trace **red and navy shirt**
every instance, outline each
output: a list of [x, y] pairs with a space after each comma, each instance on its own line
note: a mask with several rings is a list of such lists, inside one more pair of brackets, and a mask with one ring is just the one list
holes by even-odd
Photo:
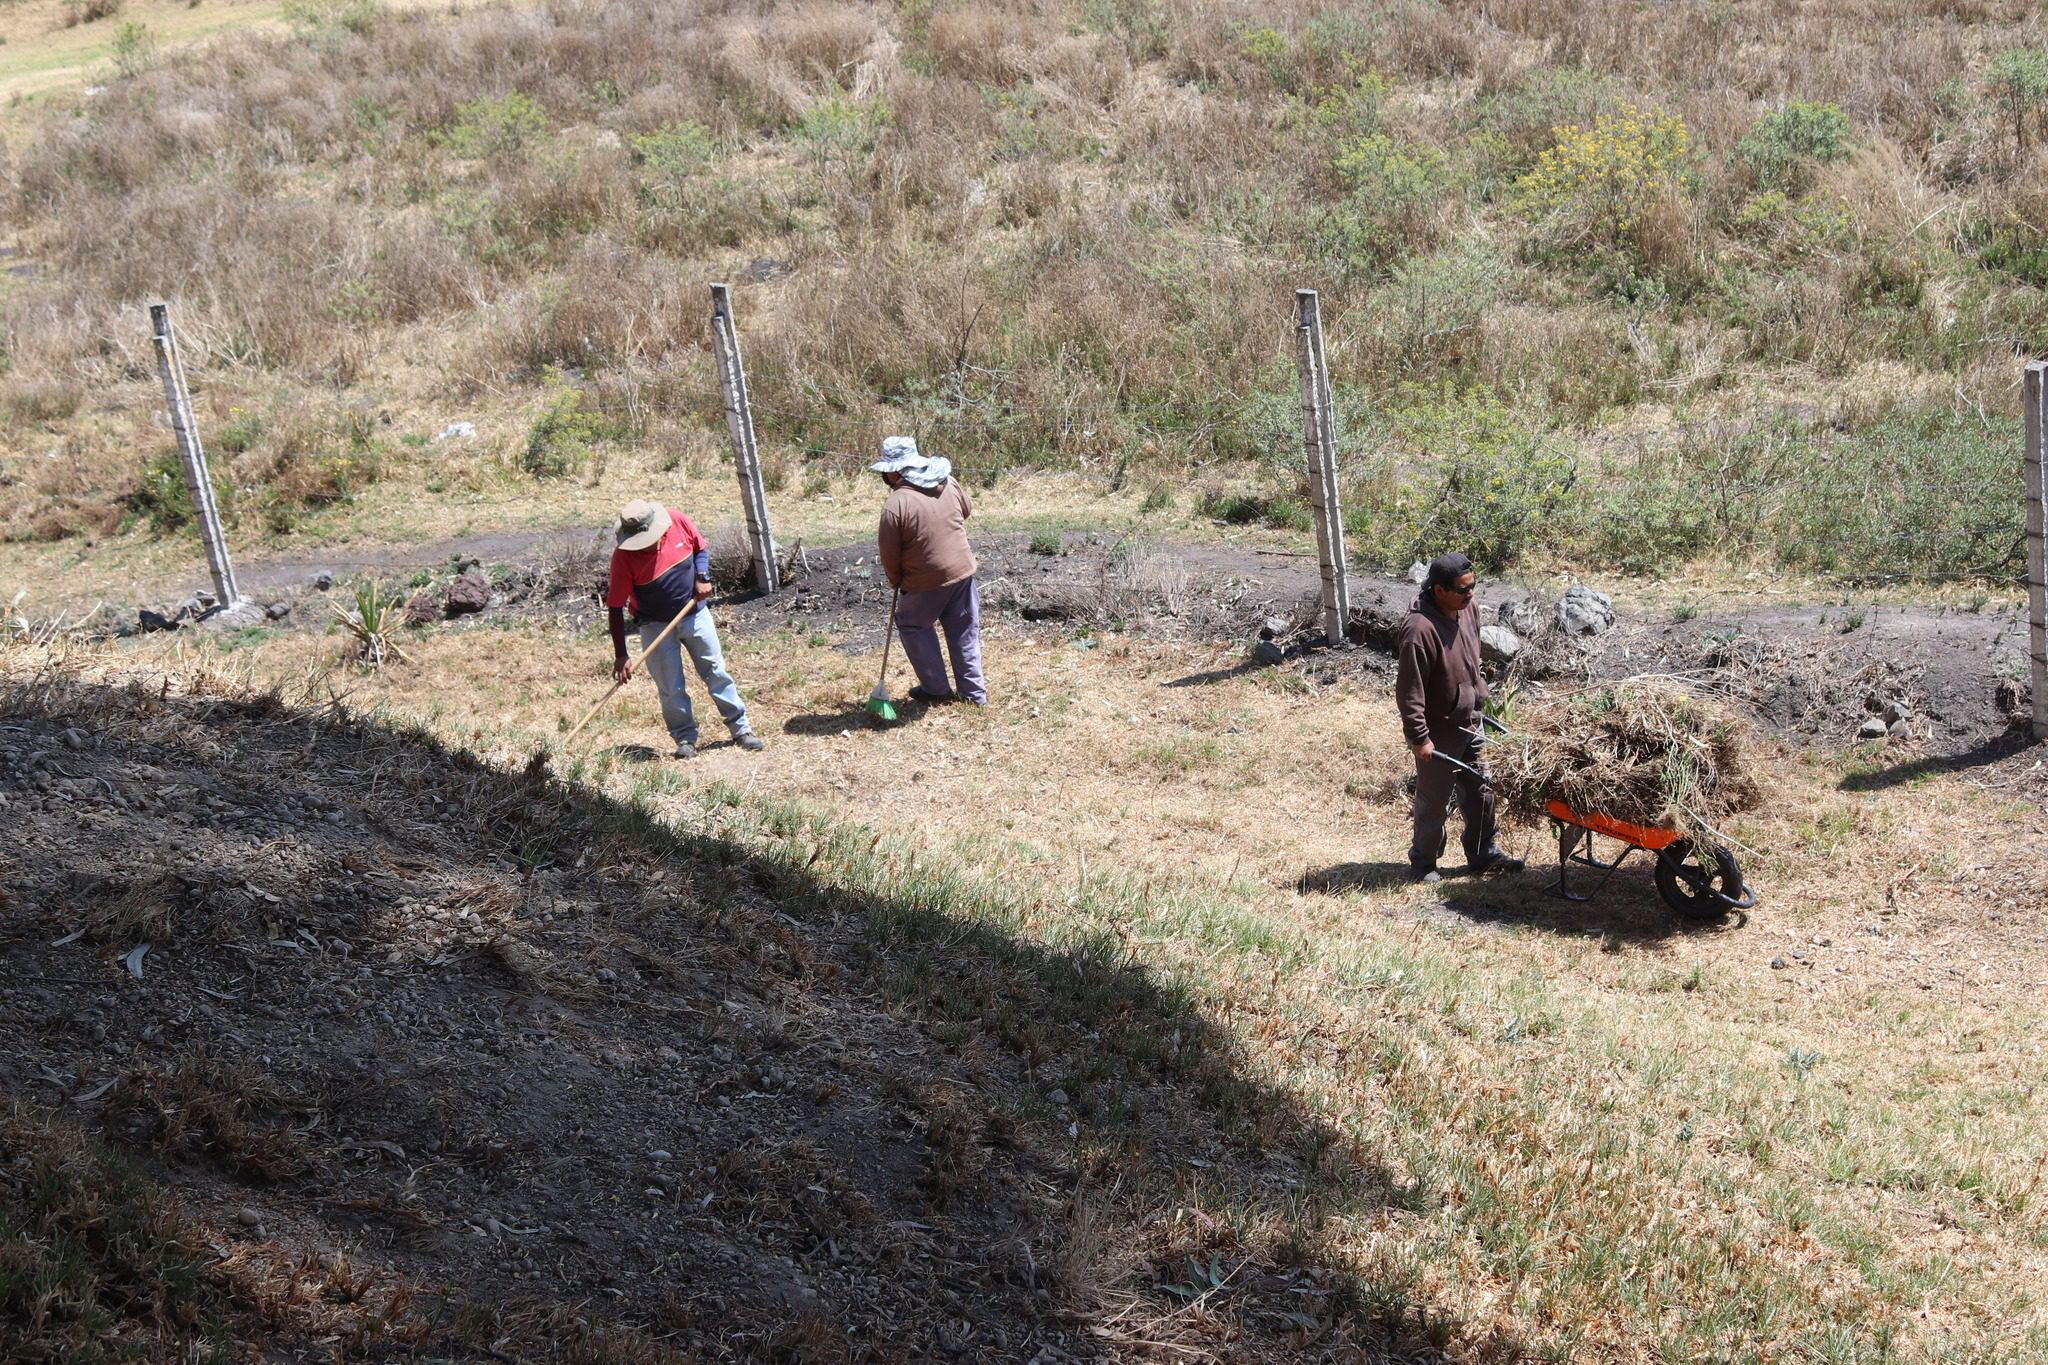
[[707, 543], [692, 522], [676, 508], [666, 508], [672, 524], [654, 547], [636, 551], [615, 549], [611, 555], [607, 606], [616, 609], [631, 606], [638, 618], [668, 622], [693, 603], [696, 580], [710, 578]]

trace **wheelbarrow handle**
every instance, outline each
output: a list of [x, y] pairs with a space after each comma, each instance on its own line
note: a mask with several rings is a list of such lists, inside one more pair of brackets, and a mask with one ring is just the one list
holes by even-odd
[[1505, 735], [1509, 732], [1507, 727], [1493, 717], [1481, 711], [1478, 716], [1482, 730], [1489, 727], [1497, 734]]
[[1432, 758], [1474, 777], [1484, 785], [1492, 785], [1489, 776], [1478, 768], [1462, 760], [1454, 758], [1440, 751], [1432, 751]]

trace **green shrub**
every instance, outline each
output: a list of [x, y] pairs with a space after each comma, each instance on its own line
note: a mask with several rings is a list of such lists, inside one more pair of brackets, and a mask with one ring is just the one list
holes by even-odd
[[250, 476], [247, 492], [260, 494], [260, 506], [266, 527], [279, 535], [292, 529], [304, 510], [345, 503], [384, 474], [385, 447], [374, 416], [364, 411], [340, 408], [314, 412], [279, 424], [266, 440], [255, 436], [250, 458], [241, 465]]
[[1273, 27], [1258, 25], [1244, 28], [1238, 35], [1239, 50], [1246, 59], [1263, 70], [1274, 85], [1283, 89], [1288, 87], [1294, 70], [1289, 60], [1289, 44], [1285, 35]]
[[1047, 557], [1055, 557], [1061, 555], [1064, 549], [1062, 537], [1058, 532], [1044, 531], [1033, 534], [1029, 544], [1030, 553]]
[[2002, 273], [2041, 290], [2048, 290], [2048, 231], [2032, 226], [2015, 226], [1992, 232], [1978, 252], [1978, 260], [1985, 269]]
[[[172, 448], [145, 462], [139, 486], [125, 498], [129, 510], [146, 518], [154, 534], [162, 534], [177, 530], [195, 520], [196, 512], [179, 452]], [[214, 482], [217, 505], [225, 505], [232, 485], [225, 472], [210, 467], [209, 472]]]
[[282, 15], [293, 32], [300, 37], [329, 42], [344, 34], [365, 35], [374, 28], [381, 14], [379, 0], [284, 0]]
[[532, 424], [518, 462], [522, 471], [536, 478], [557, 478], [569, 475], [591, 458], [598, 443], [618, 437], [617, 425], [592, 403], [590, 396], [559, 370], [550, 366], [544, 381], [545, 397], [543, 409]]
[[1296, 497], [1286, 494], [1262, 494], [1211, 489], [1204, 492], [1197, 508], [1202, 515], [1233, 525], [1263, 524], [1277, 529], [1304, 530], [1312, 524], [1308, 509]]
[[1809, 165], [1837, 162], [1848, 156], [1850, 121], [1836, 104], [1793, 100], [1783, 109], [1763, 116], [1737, 144], [1737, 155], [1748, 164], [1760, 188], [1797, 187]]
[[1478, 239], [1468, 239], [1443, 252], [1404, 264], [1395, 270], [1388, 296], [1395, 309], [1402, 341], [1410, 346], [1427, 344], [1477, 327], [1502, 292], [1507, 274], [1507, 263], [1489, 243]]
[[1634, 573], [1651, 574], [1697, 559], [1715, 547], [1717, 526], [1713, 496], [1687, 472], [1670, 472], [1660, 460], [1650, 459], [1629, 477], [1615, 481], [1592, 511], [1587, 550], [1600, 562]]
[[1173, 509], [1177, 504], [1176, 497], [1170, 489], [1164, 486], [1156, 486], [1148, 491], [1140, 506], [1140, 514], [1149, 514]]
[[511, 155], [523, 148], [527, 142], [547, 132], [548, 118], [544, 108], [529, 96], [515, 90], [499, 97], [483, 97], [458, 105], [455, 121], [441, 134], [441, 143], [456, 156], [470, 159]]
[[1836, 440], [1823, 458], [1801, 464], [1785, 492], [1781, 510], [1771, 520], [1782, 560], [1796, 566], [1873, 575], [1929, 573], [2004, 574], [2021, 568], [2024, 552], [2021, 452], [2010, 431], [1988, 425], [1974, 414], [1896, 413], [1861, 433]]
[[707, 127], [694, 121], [670, 122], [654, 132], [632, 137], [630, 143], [635, 157], [643, 169], [643, 193], [649, 202], [664, 207], [673, 207], [683, 199], [685, 183], [715, 159], [718, 145]]
[[155, 64], [157, 49], [155, 38], [145, 24], [130, 21], [123, 23], [117, 31], [110, 53], [116, 70], [121, 77], [132, 78], [141, 74]]
[[265, 419], [259, 411], [231, 407], [227, 423], [223, 423], [214, 435], [210, 444], [222, 454], [231, 457], [243, 454], [254, 448], [265, 430]]
[[2011, 121], [2016, 153], [2025, 152], [2029, 121], [2039, 124], [2048, 114], [2048, 51], [2030, 48], [2014, 48], [2001, 51], [1995, 57], [1990, 68], [1989, 83], [1994, 97], [2005, 109]]
[[817, 101], [800, 115], [794, 129], [797, 139], [809, 149], [821, 165], [872, 150], [881, 132], [889, 122], [893, 112], [885, 99], [858, 100], [850, 96], [835, 93]]
[[1450, 163], [1434, 148], [1399, 142], [1382, 131], [1344, 140], [1338, 148], [1332, 165], [1350, 192], [1325, 213], [1321, 233], [1323, 249], [1348, 276], [1373, 276], [1427, 244], [1434, 209], [1454, 192]]
[[1534, 549], [1554, 547], [1557, 527], [1554, 523], [1576, 480], [1576, 458], [1570, 450], [1521, 424], [1496, 397], [1483, 391], [1459, 392], [1447, 385], [1439, 390], [1409, 390], [1406, 403], [1387, 414], [1393, 449], [1405, 462], [1388, 461], [1374, 477], [1369, 471], [1346, 498], [1345, 519], [1363, 559], [1403, 564], [1453, 549], [1465, 552], [1483, 572], [1509, 568]]

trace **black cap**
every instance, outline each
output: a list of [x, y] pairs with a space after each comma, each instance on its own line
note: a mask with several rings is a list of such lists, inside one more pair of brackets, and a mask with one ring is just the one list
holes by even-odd
[[1455, 585], [1465, 574], [1473, 572], [1473, 567], [1467, 555], [1456, 552], [1449, 552], [1439, 556], [1430, 563], [1425, 582], [1430, 587], [1447, 587]]

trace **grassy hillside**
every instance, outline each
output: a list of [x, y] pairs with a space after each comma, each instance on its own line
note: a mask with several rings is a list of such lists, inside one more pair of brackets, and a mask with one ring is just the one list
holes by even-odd
[[[1376, 563], [1459, 540], [1492, 565], [1563, 559], [1634, 571], [1728, 561], [1869, 574], [2010, 574], [2018, 560], [2016, 370], [2048, 329], [2048, 59], [2026, 3], [1510, 3], [1267, 7], [1118, 0], [1022, 5], [555, 4], [404, 16], [358, 1], [287, 4], [284, 30], [182, 51], [137, 37], [106, 79], [18, 133], [7, 170], [15, 260], [3, 293], [6, 534], [33, 540], [146, 534], [180, 519], [142, 304], [160, 294], [177, 303], [216, 460], [243, 542], [341, 523], [366, 485], [396, 480], [411, 505], [504, 493], [544, 506], [564, 478], [601, 485], [617, 452], [700, 469], [723, 449], [705, 340], [705, 281], [734, 280], [771, 473], [785, 497], [829, 491], [884, 430], [916, 429], [981, 483], [1042, 466], [1288, 528], [1302, 525], [1289, 305], [1296, 285], [1325, 290], [1356, 550]], [[479, 422], [476, 443], [431, 441], [455, 417]]]

